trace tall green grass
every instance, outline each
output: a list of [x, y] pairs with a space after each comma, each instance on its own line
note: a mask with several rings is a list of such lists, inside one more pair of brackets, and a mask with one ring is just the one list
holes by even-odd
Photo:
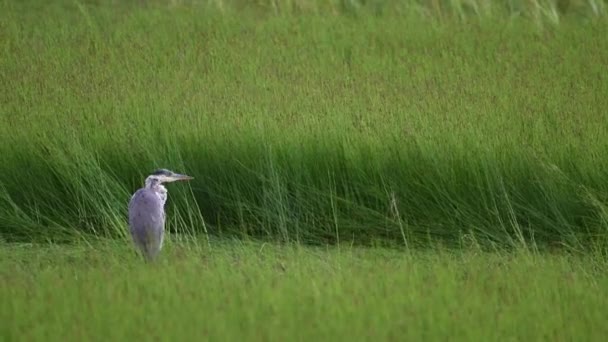
[[[287, 2], [217, 2], [5, 1], [1, 4], [0, 119], [0, 234], [6, 240], [71, 239], [76, 235], [119, 236], [126, 235], [126, 204], [149, 172], [163, 166], [196, 177], [190, 185], [170, 184], [168, 229], [176, 233], [249, 236], [307, 243], [338, 242], [372, 244], [384, 240], [409, 247], [438, 242], [454, 247], [470, 241], [483, 245], [605, 247], [608, 212], [608, 135], [608, 57], [607, 22], [600, 2], [573, 3], [552, 23], [535, 19], [533, 8], [556, 2], [391, 2], [367, 2], [354, 12], [341, 5], [364, 2]], [[457, 4], [481, 4], [490, 11], [460, 15]], [[374, 4], [384, 4], [384, 11], [374, 11]]]

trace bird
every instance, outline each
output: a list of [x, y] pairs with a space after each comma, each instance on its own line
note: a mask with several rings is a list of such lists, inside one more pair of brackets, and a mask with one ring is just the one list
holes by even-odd
[[128, 205], [128, 212], [129, 228], [132, 239], [135, 246], [147, 261], [154, 261], [163, 247], [166, 214], [164, 208], [167, 198], [167, 190], [162, 183], [191, 180], [195, 178], [190, 176], [176, 173], [166, 169], [157, 169], [146, 178], [144, 187], [137, 190], [132, 196]]

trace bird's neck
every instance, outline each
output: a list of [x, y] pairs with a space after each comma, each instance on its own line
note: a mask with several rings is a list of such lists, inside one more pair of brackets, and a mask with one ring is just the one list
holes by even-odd
[[158, 183], [156, 184], [149, 184], [151, 185], [146, 184], [145, 188], [158, 192], [166, 193], [167, 191], [167, 190], [162, 184]]
[[153, 177], [150, 177], [146, 179], [145, 184], [145, 188], [157, 191], [166, 192], [166, 189], [158, 179]]
[[148, 178], [150, 179], [146, 179], [145, 186], [145, 188], [150, 190], [154, 192], [158, 197], [160, 201], [161, 205], [165, 206], [164, 205], [166, 201], [167, 197], [167, 190], [158, 179], [152, 178]]

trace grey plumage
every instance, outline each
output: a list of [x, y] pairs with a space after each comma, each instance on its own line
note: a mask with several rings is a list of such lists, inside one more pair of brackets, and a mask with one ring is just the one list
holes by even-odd
[[167, 190], [162, 184], [180, 180], [189, 180], [194, 178], [189, 176], [175, 173], [165, 169], [161, 169], [156, 171], [146, 178], [144, 187], [136, 191], [130, 200], [128, 209], [129, 213], [129, 223], [131, 236], [136, 247], [143, 255], [148, 260], [154, 260], [162, 248], [164, 239], [164, 231], [166, 214], [164, 208], [167, 198]]

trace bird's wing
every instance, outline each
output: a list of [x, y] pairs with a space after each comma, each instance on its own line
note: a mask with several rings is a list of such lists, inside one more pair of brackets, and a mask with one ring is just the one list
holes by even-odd
[[133, 195], [129, 204], [129, 223], [131, 232], [134, 238], [140, 242], [149, 241], [150, 238], [156, 240], [160, 239], [164, 226], [165, 218], [163, 206], [158, 196], [152, 190], [146, 189], [140, 189]]

